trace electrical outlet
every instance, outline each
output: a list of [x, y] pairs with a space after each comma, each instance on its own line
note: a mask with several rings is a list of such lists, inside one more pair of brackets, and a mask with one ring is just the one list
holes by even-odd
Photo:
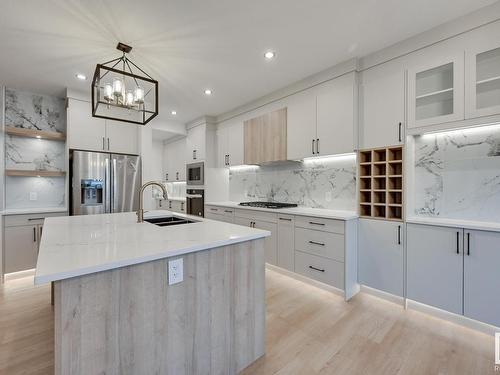
[[168, 284], [171, 285], [179, 283], [183, 281], [183, 258], [179, 258], [168, 262]]
[[327, 202], [331, 202], [332, 200], [332, 193], [330, 191], [326, 191], [328, 192], [325, 192], [325, 199]]
[[37, 199], [37, 192], [30, 192], [29, 195], [29, 200], [32, 201], [36, 201]]

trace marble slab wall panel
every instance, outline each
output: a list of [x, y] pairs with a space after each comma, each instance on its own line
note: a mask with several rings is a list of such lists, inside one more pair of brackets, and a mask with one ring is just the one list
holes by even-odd
[[429, 134], [415, 138], [415, 187], [414, 204], [415, 214], [423, 216], [482, 221], [500, 221], [500, 125], [438, 134]]
[[[65, 207], [65, 177], [7, 177], [6, 192], [6, 209], [28, 209]], [[30, 195], [31, 191], [37, 194], [36, 200], [30, 200]]]
[[345, 210], [356, 210], [356, 158], [352, 157], [324, 158], [300, 163], [296, 162], [266, 166], [230, 170], [229, 184], [230, 200], [235, 202], [262, 200], [296, 203], [300, 206], [318, 208]]
[[33, 170], [46, 170], [61, 171], [65, 170], [65, 146], [64, 142], [50, 140], [20, 137], [7, 135], [5, 147], [5, 163], [6, 169]]
[[5, 125], [10, 126], [36, 130], [58, 132], [65, 132], [66, 128], [66, 112], [64, 99], [50, 96], [34, 94], [27, 92], [10, 89], [5, 89]]

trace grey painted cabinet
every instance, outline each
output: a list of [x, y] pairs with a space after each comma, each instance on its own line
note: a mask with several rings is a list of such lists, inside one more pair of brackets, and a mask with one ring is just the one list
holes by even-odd
[[16, 272], [34, 268], [36, 264], [41, 226], [37, 225], [28, 225], [24, 226], [5, 227], [5, 257], [4, 272], [7, 273]]
[[413, 224], [408, 224], [407, 229], [407, 298], [458, 314], [462, 314], [463, 272], [463, 229]]
[[500, 327], [500, 294], [499, 290], [500, 286], [500, 233], [481, 231], [472, 231], [466, 230], [464, 234], [464, 315], [470, 318], [485, 322]]
[[358, 262], [359, 282], [364, 285], [389, 293], [402, 297], [404, 293], [404, 240], [403, 236], [404, 232], [403, 223], [397, 222], [378, 220], [360, 219], [359, 224]]
[[294, 270], [294, 251], [295, 247], [294, 243], [295, 219], [293, 215], [288, 215], [278, 214], [278, 222], [277, 233], [278, 237], [277, 244], [277, 264], [278, 266], [293, 272]]
[[265, 238], [265, 253], [266, 263], [276, 265], [277, 255], [277, 224], [253, 218], [234, 217], [234, 224], [253, 227], [259, 229], [266, 230], [271, 232], [271, 236]]

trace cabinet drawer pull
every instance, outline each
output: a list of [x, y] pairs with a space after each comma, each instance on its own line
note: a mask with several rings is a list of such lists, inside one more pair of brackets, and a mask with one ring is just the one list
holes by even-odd
[[292, 222], [291, 221], [293, 220], [289, 218], [284, 218], [280, 217], [279, 220], [286, 221]]
[[105, 137], [103, 137], [102, 140], [102, 149], [105, 150]]
[[309, 221], [310, 226], [311, 225], [315, 225], [324, 226], [326, 225], [323, 223], [321, 223]]
[[398, 136], [399, 142], [402, 142], [402, 124], [403, 123], [399, 122], [398, 129]]
[[309, 241], [310, 244], [312, 244], [320, 246], [325, 246], [325, 244], [323, 243], [313, 241]]
[[320, 269], [312, 266], [309, 266], [310, 269], [321, 272], [325, 272], [325, 271], [324, 269]]
[[459, 233], [457, 230], [456, 235], [456, 253], [459, 254]]
[[470, 256], [470, 233], [467, 233], [467, 255]]
[[107, 149], [109, 152], [110, 148], [110, 140], [111, 139], [107, 138], [107, 145], [108, 147]]
[[216, 208], [210, 208], [211, 211], [218, 211], [218, 209]]
[[36, 242], [36, 227], [33, 227], [33, 242]]
[[315, 154], [315, 141], [313, 138], [312, 143], [312, 154]]
[[316, 141], [316, 154], [319, 154], [320, 152], [320, 146], [319, 148], [320, 144], [320, 140], [319, 137]]
[[401, 227], [402, 226], [398, 225], [398, 245], [401, 245]]
[[224, 210], [225, 213], [233, 213], [233, 211], [229, 210]]
[[43, 217], [40, 217], [36, 218], [28, 218], [28, 221], [45, 220], [44, 219]]

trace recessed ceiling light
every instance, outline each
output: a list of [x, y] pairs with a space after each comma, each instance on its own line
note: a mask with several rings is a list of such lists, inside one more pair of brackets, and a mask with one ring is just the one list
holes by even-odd
[[172, 116], [173, 115], [177, 115], [177, 113], [174, 109], [173, 111], [171, 111]]
[[276, 55], [277, 54], [273, 51], [267, 51], [264, 55], [264, 57], [268, 60], [272, 60]]
[[212, 90], [210, 89], [205, 89], [204, 92], [206, 95], [211, 95], [212, 94]]
[[76, 73], [76, 78], [80, 80], [86, 80], [87, 78], [84, 74], [78, 73], [77, 75]]

